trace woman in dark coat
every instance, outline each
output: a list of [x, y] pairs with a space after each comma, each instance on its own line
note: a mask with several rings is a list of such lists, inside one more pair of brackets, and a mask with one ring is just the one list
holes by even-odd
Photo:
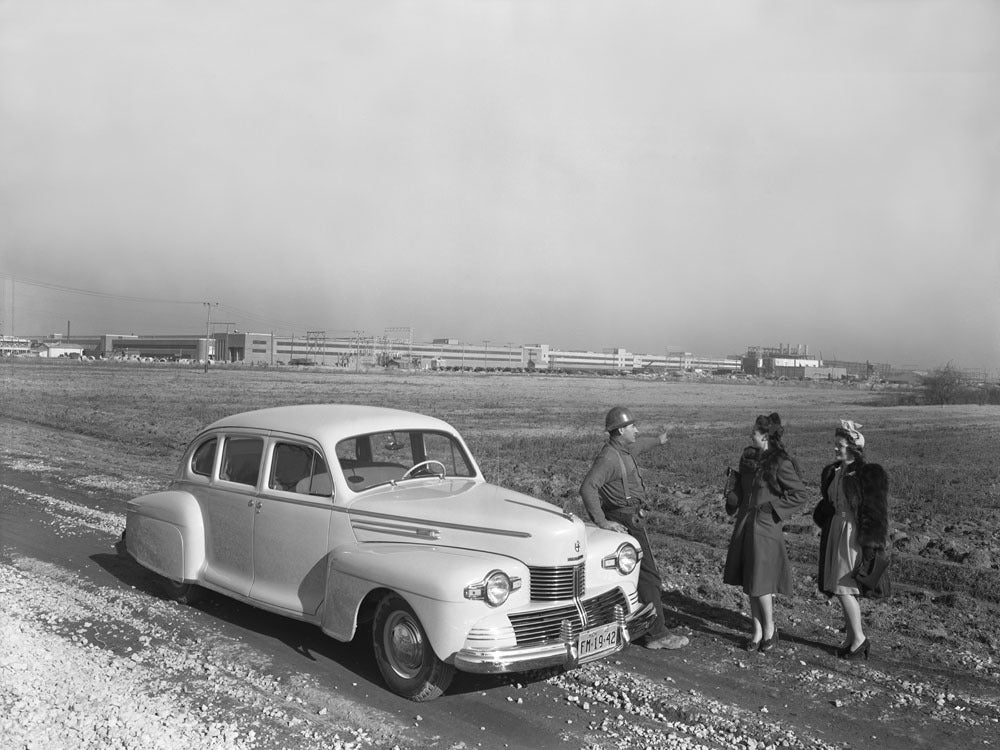
[[783, 522], [806, 502], [806, 489], [794, 462], [788, 454], [782, 442], [783, 429], [779, 415], [773, 412], [770, 416], [758, 415], [752, 430], [752, 445], [743, 451], [735, 481], [726, 494], [727, 513], [736, 517], [724, 570], [723, 583], [740, 586], [749, 597], [752, 619], [752, 632], [744, 645], [747, 650], [769, 651], [776, 645], [778, 637], [773, 618], [773, 594], [792, 594], [792, 575], [783, 536]]
[[835, 432], [835, 462], [823, 468], [820, 482], [822, 498], [813, 513], [814, 520], [821, 530], [818, 583], [820, 590], [839, 599], [845, 616], [846, 641], [836, 652], [839, 657], [848, 659], [869, 658], [870, 644], [864, 633], [858, 597], [862, 595], [877, 598], [887, 596], [891, 587], [885, 570], [888, 560], [886, 549], [888, 538], [888, 476], [881, 466], [865, 462], [864, 454], [865, 439], [859, 430], [862, 425], [844, 419]]

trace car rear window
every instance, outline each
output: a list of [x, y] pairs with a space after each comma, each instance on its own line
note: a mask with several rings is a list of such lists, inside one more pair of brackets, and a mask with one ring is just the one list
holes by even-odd
[[197, 447], [192, 456], [191, 463], [191, 470], [195, 474], [207, 477], [211, 477], [215, 459], [218, 441], [213, 437]]
[[220, 471], [220, 479], [256, 487], [263, 451], [263, 439], [256, 437], [231, 437], [226, 438], [223, 449], [222, 464]]

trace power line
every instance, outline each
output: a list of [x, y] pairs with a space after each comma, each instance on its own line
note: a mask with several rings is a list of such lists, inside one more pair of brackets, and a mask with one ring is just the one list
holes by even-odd
[[[307, 325], [301, 322], [296, 322], [284, 320], [262, 315], [258, 313], [229, 305], [220, 302], [219, 309], [226, 311], [242, 318], [247, 321], [259, 323], [270, 328], [285, 328], [291, 330], [303, 330], [316, 328], [315, 326]], [[344, 334], [346, 339], [352, 333], [352, 329], [338, 329], [324, 328], [328, 332]]]
[[178, 300], [151, 298], [82, 289], [15, 275], [0, 271], [0, 276], [11, 280], [16, 283], [68, 293], [94, 297], [105, 299], [143, 303], [194, 305], [202, 304], [201, 300]]
[[[91, 297], [99, 299], [148, 304], [203, 305], [204, 300], [179, 300], [136, 296], [79, 288], [22, 276], [0, 271], [0, 278], [8, 279], [15, 283], [65, 293]], [[285, 328], [291, 330], [303, 330], [315, 327], [302, 323], [268, 317], [251, 311], [220, 303], [212, 303], [221, 311], [226, 311], [240, 317], [245, 321], [261, 325], [266, 328]], [[327, 329], [336, 334], [343, 334], [347, 338], [350, 334], [352, 329]]]

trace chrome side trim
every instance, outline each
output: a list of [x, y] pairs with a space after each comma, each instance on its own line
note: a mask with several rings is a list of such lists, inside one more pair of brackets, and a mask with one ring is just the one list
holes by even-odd
[[333, 506], [329, 498], [324, 497], [323, 501], [310, 500], [299, 498], [293, 498], [282, 495], [282, 496], [275, 495], [273, 490], [266, 490], [259, 495], [259, 499], [271, 502], [277, 502], [295, 505], [332, 510]]
[[[440, 521], [432, 521], [420, 518], [401, 516], [370, 511], [364, 511], [345, 508], [340, 509], [335, 508], [332, 510], [348, 513], [349, 516], [356, 518], [366, 518], [442, 528], [492, 535], [504, 536], [518, 538], [531, 538], [532, 534], [528, 532], [451, 523]], [[357, 522], [352, 521], [352, 525]]]
[[550, 509], [548, 508], [539, 508], [536, 506], [520, 501], [504, 498], [504, 502], [529, 508], [535, 510], [559, 516], [568, 521], [572, 522], [575, 517], [571, 514], [554, 507]]
[[352, 529], [376, 532], [390, 534], [412, 538], [423, 538], [435, 540], [440, 538], [440, 532], [433, 529], [407, 527], [391, 524], [384, 524], [378, 525], [359, 522], [357, 523], [352, 523]]

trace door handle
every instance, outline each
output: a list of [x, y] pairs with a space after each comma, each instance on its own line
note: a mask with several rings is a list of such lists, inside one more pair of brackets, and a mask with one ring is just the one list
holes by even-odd
[[259, 500], [256, 504], [256, 508], [255, 513], [258, 514], [261, 512], [262, 504]]
[[248, 502], [248, 507], [252, 507], [254, 504], [254, 500], [252, 499], [251, 498]]

